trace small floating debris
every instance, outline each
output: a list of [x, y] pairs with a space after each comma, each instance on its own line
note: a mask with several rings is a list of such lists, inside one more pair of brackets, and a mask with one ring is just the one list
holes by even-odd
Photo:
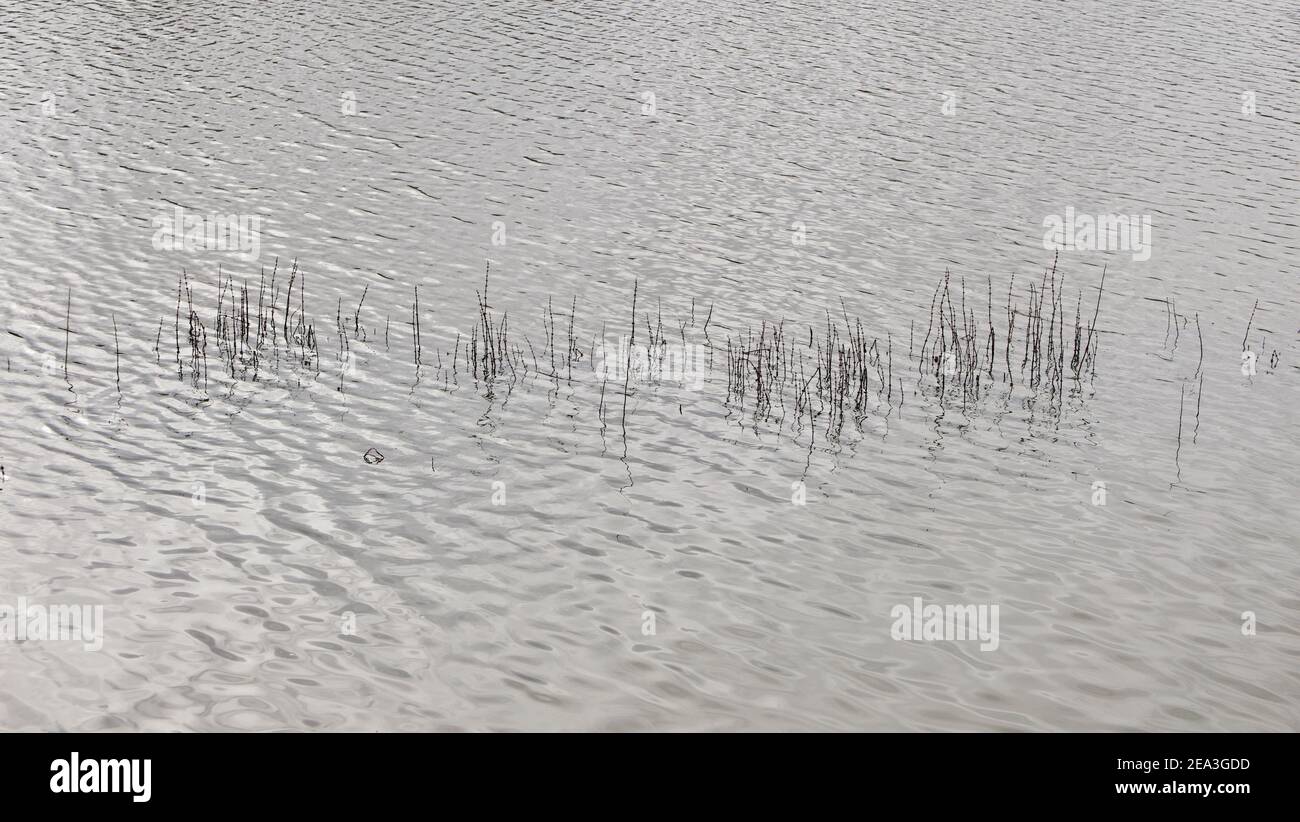
[[372, 465], [380, 463], [385, 459], [384, 455], [375, 448], [370, 448], [363, 456], [365, 462]]

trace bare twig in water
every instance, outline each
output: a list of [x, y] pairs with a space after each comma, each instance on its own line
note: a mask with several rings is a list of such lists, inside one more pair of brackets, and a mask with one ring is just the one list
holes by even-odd
[[64, 364], [63, 368], [65, 380], [68, 376], [68, 365], [70, 341], [70, 316], [71, 294], [70, 286], [67, 293], [67, 303], [65, 317], [65, 341]]
[[[1198, 364], [1193, 376], [1200, 376], [1203, 362], [1203, 338], [1199, 321], [1199, 311], [1195, 315], [1196, 324], [1198, 335]], [[1199, 408], [1199, 393], [1198, 395], [1198, 410]]]
[[1193, 442], [1195, 445], [1198, 432], [1199, 432], [1199, 419], [1204, 376], [1205, 375], [1201, 374], [1198, 383], [1198, 389], [1196, 411], [1196, 420], [1193, 437]]
[[1243, 351], [1248, 350], [1248, 339], [1251, 328], [1253, 324], [1253, 318], [1258, 306], [1258, 300], [1256, 300], [1253, 307], [1245, 334], [1243, 337], [1242, 348]]
[[625, 366], [625, 378], [621, 418], [621, 424], [626, 444], [626, 409], [629, 386], [632, 351], [635, 344], [635, 336], [636, 324], [635, 317], [637, 296], [639, 287], [639, 278], [634, 280], [634, 289], [631, 314], [632, 326]]
[[116, 385], [119, 395], [121, 394], [120, 361], [120, 345], [117, 326], [115, 318], [115, 313], [111, 315], [114, 333], [115, 351]]

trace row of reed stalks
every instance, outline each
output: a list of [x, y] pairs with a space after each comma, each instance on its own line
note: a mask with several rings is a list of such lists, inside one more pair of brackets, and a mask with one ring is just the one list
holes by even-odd
[[[915, 373], [913, 392], [965, 409], [981, 401], [996, 386], [1047, 395], [1057, 407], [1069, 390], [1094, 377], [1100, 339], [1097, 329], [1105, 272], [1088, 313], [1082, 291], [1069, 296], [1055, 262], [1018, 295], [1011, 277], [1002, 306], [996, 306], [992, 277], [978, 295], [946, 271], [936, 284], [931, 298], [927, 328], [916, 349], [916, 323], [910, 324], [904, 352], [889, 332], [882, 342], [840, 299], [837, 313], [827, 309], [821, 321], [802, 328], [782, 319], [715, 339], [708, 334], [715, 308], [711, 302], [700, 329], [694, 299], [688, 316], [665, 328], [661, 302], [637, 315], [639, 284], [633, 288], [628, 360], [622, 369], [624, 421], [632, 374], [631, 347], [643, 352], [649, 374], [659, 374], [674, 355], [671, 346], [701, 345], [725, 375], [725, 404], [761, 419], [819, 422], [831, 433], [904, 403], [904, 374]], [[315, 323], [308, 317], [304, 274], [294, 262], [282, 295], [277, 262], [268, 274], [264, 269], [255, 289], [219, 272], [215, 316], [206, 324], [195, 306], [192, 282], [184, 271], [178, 280], [174, 324], [174, 355], [178, 378], [206, 387], [209, 377], [209, 340], [215, 342], [215, 359], [226, 378], [253, 381], [289, 361], [299, 376], [320, 374], [320, 354]], [[574, 382], [574, 365], [586, 360], [597, 369], [594, 334], [589, 358], [581, 348], [577, 297], [557, 312], [549, 298], [543, 312], [540, 352], [528, 336], [512, 333], [509, 314], [491, 306], [489, 262], [481, 290], [476, 289], [477, 315], [467, 334], [458, 331], [446, 351], [438, 345], [426, 366], [419, 286], [410, 307], [411, 355], [418, 382], [422, 369], [432, 365], [448, 387], [465, 377], [492, 393], [502, 381], [511, 385], [527, 378]], [[352, 345], [372, 335], [361, 319], [368, 286], [349, 315], [338, 299], [335, 320], [339, 363], [352, 362]], [[608, 378], [600, 386], [600, 415], [604, 419]], [[388, 347], [390, 325], [386, 320], [382, 338]]]

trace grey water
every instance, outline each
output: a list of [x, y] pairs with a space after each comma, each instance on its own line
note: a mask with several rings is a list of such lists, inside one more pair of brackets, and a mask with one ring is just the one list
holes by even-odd
[[[0, 729], [11, 730], [618, 730], [651, 729], [1300, 730], [1300, 540], [1297, 536], [1300, 203], [1300, 12], [1286, 2], [1132, 4], [704, 2], [113, 2], [0, 4]], [[892, 352], [893, 382], [844, 431], [762, 417], [729, 397], [721, 350], [698, 379], [598, 380], [597, 347], [629, 335], [634, 288], [641, 334], [661, 320], [669, 344], [757, 337], [784, 319], [799, 342], [850, 315]], [[998, 372], [984, 397], [964, 404], [936, 396], [919, 354], [945, 270], [977, 319], [997, 325], [1055, 263], [1070, 324], [1100, 301], [1096, 369], [1054, 401]], [[280, 301], [295, 260], [319, 351], [305, 366], [286, 348], [255, 380], [223, 377], [213, 325], [222, 277], [252, 289], [276, 270]], [[524, 352], [574, 324], [578, 361], [497, 385], [474, 380], [464, 363], [490, 261], [489, 302]], [[928, 605], [997, 609], [996, 643], [910, 630]], [[1068, 215], [1132, 215], [1129, 246], [1045, 238]], [[60, 605], [99, 610], [92, 640], [35, 636], [29, 616]], [[209, 380], [192, 379], [183, 275], [208, 335]], [[235, 217], [226, 242], [184, 242], [184, 218]]]

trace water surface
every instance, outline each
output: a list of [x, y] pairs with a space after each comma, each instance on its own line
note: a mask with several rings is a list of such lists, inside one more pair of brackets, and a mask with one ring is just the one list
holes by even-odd
[[[1182, 3], [1145, 11], [1123, 4], [536, 4], [490, 3], [30, 3], [0, 11], [0, 328], [0, 598], [103, 605], [104, 649], [54, 642], [0, 642], [0, 728], [24, 730], [579, 729], [1300, 729], [1300, 559], [1295, 524], [1300, 132], [1297, 11], [1290, 3]], [[575, 296], [581, 341], [627, 334], [632, 291], [670, 327], [713, 304], [710, 334], [720, 339], [784, 318], [805, 328], [845, 311], [894, 344], [904, 390], [840, 438], [761, 422], [725, 402], [725, 373], [701, 386], [639, 386], [622, 414], [601, 416], [597, 380], [528, 380], [507, 393], [414, 371], [409, 316], [418, 284], [426, 360], [474, 325], [487, 260], [492, 260], [491, 304], [536, 344], [549, 297], [566, 316]], [[1055, 414], [1023, 389], [966, 408], [937, 406], [902, 362], [945, 269], [967, 279], [974, 305], [1039, 278], [1054, 258], [1042, 245], [1043, 218], [1066, 210], [1151, 216], [1151, 259], [1120, 251], [1065, 252], [1057, 268], [1086, 306], [1106, 270], [1097, 371]], [[307, 278], [304, 306], [320, 323], [320, 376], [288, 367], [264, 379], [197, 387], [177, 379], [172, 325], [182, 269], [206, 318], [216, 308], [218, 272], [253, 282], [278, 259], [280, 279], [295, 258]], [[891, 639], [891, 607], [922, 600], [1000, 606], [1000, 647]], [[260, 217], [259, 257], [155, 249], [155, 217], [185, 211]], [[364, 292], [365, 335], [344, 374], [333, 317], [351, 312]], [[1240, 358], [1248, 322], [1257, 373], [1244, 377]]]

